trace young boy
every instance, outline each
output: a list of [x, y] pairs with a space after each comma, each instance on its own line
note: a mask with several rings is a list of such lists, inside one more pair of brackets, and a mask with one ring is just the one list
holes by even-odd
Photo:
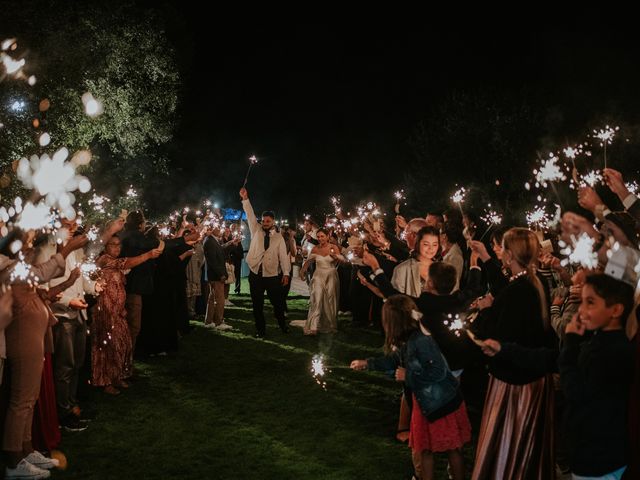
[[616, 480], [621, 478], [628, 461], [628, 445], [627, 412], [630, 384], [632, 376], [632, 347], [624, 332], [626, 320], [633, 306], [634, 290], [632, 286], [604, 274], [588, 276], [582, 291], [582, 301], [577, 314], [567, 326], [564, 345], [559, 360], [562, 387], [566, 397], [566, 425], [569, 443], [569, 458], [573, 480], [594, 479], [598, 478]]

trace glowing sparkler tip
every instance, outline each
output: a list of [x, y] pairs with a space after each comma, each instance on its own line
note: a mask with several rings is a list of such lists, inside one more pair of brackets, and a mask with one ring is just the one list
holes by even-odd
[[451, 198], [454, 203], [458, 203], [459, 204], [463, 202], [465, 198], [466, 194], [466, 191], [464, 187], [461, 187], [453, 194]]

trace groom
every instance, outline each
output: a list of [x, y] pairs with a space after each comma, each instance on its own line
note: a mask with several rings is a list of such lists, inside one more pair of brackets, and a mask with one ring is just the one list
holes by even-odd
[[239, 191], [251, 235], [251, 241], [248, 253], [245, 259], [250, 269], [249, 280], [257, 338], [263, 338], [266, 332], [264, 313], [264, 294], [265, 290], [274, 309], [274, 314], [282, 331], [287, 334], [288, 328], [285, 322], [285, 303], [284, 288], [289, 282], [291, 266], [283, 237], [275, 228], [275, 214], [270, 211], [262, 212], [262, 223], [258, 222], [248, 197], [247, 189], [243, 188]]

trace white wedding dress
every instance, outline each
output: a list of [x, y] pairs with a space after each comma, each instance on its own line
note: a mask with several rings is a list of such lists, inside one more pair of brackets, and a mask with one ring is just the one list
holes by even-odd
[[[324, 256], [316, 254], [311, 254], [309, 260], [314, 259], [316, 266], [310, 285], [310, 296], [308, 316], [306, 321], [303, 326], [305, 334], [328, 333], [335, 333], [337, 330], [337, 322], [339, 295], [339, 280], [336, 266], [336, 262], [330, 255]], [[298, 327], [304, 322], [296, 321], [291, 324]]]

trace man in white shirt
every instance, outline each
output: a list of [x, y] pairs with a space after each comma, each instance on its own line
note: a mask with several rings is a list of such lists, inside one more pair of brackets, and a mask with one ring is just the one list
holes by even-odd
[[[50, 305], [58, 322], [53, 328], [54, 351], [53, 360], [53, 370], [59, 419], [63, 427], [69, 431], [78, 431], [87, 427], [79, 422], [77, 394], [79, 377], [79, 371], [85, 360], [85, 350], [87, 334], [87, 304], [85, 300], [85, 294], [96, 295], [101, 291], [102, 286], [80, 274], [71, 286], [64, 290], [59, 299]], [[80, 266], [84, 260], [85, 256], [81, 248], [67, 255], [64, 275], [51, 280], [48, 285], [54, 287], [67, 281], [72, 271]], [[61, 219], [62, 225], [68, 236], [62, 244], [66, 244], [73, 236], [77, 228], [77, 223], [67, 219]], [[42, 249], [41, 255], [50, 256], [56, 253], [56, 245], [54, 241]]]
[[250, 269], [249, 280], [256, 331], [256, 337], [261, 338], [265, 336], [266, 327], [263, 309], [264, 305], [264, 294], [265, 290], [274, 309], [274, 314], [282, 331], [287, 334], [288, 330], [285, 318], [285, 304], [284, 287], [289, 283], [291, 266], [283, 237], [275, 228], [275, 216], [273, 212], [265, 211], [262, 215], [262, 223], [258, 222], [248, 197], [247, 189], [241, 188], [240, 194], [251, 235], [251, 241], [249, 250], [245, 259]]

